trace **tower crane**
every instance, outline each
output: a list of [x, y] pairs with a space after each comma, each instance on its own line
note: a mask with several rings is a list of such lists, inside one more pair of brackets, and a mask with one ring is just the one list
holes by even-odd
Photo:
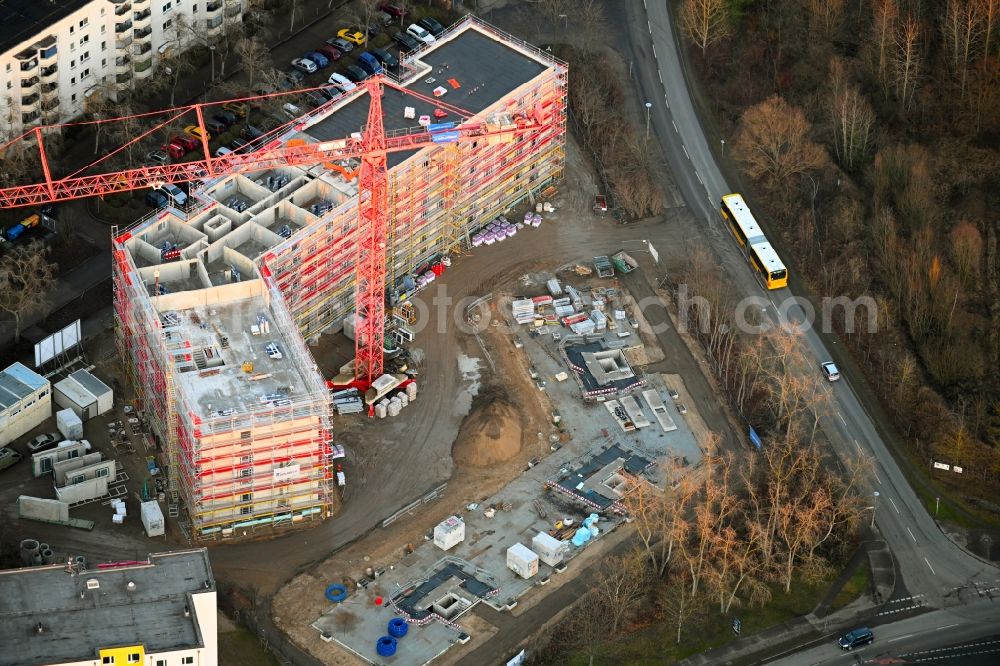
[[[383, 373], [387, 235], [389, 211], [387, 154], [455, 142], [462, 143], [483, 138], [510, 138], [542, 131], [552, 125], [539, 106], [505, 124], [488, 123], [468, 111], [401, 86], [379, 74], [358, 87], [370, 97], [367, 123], [362, 132], [342, 139], [306, 143], [299, 141], [282, 142], [277, 136], [286, 128], [305, 128], [340, 101], [339, 97], [252, 142], [253, 151], [211, 156], [204, 119], [205, 107], [221, 106], [228, 101], [251, 103], [258, 99], [297, 93], [302, 91], [185, 106], [158, 112], [169, 118], [86, 167], [60, 179], [53, 176], [44, 145], [45, 134], [61, 126], [36, 127], [0, 147], [0, 155], [17, 141], [36, 141], [43, 182], [0, 188], [0, 208], [21, 207], [158, 187], [166, 183], [187, 182], [290, 165], [314, 165], [354, 158], [361, 160], [358, 195], [359, 240], [355, 249], [355, 304], [359, 322], [355, 337], [355, 385], [366, 388]], [[193, 111], [201, 136], [201, 158], [192, 161], [83, 175], [130, 145], [141, 141]], [[461, 121], [420, 126], [387, 135], [383, 122], [382, 95], [386, 86], [458, 116]], [[112, 123], [123, 119], [97, 121]], [[265, 280], [271, 276], [263, 269]]]

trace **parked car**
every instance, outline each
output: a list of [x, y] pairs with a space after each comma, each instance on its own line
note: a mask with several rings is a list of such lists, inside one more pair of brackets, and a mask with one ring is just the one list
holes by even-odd
[[187, 152], [195, 150], [201, 147], [201, 143], [200, 140], [192, 136], [182, 134], [173, 136], [170, 141], [170, 144], [176, 144], [181, 147]]
[[196, 139], [200, 140], [204, 137], [205, 141], [210, 141], [212, 137], [210, 133], [205, 133], [199, 126], [195, 125], [189, 125], [184, 128], [184, 133]]
[[284, 77], [279, 82], [279, 88], [282, 90], [291, 90], [300, 87], [303, 83], [305, 79], [305, 74], [300, 71], [293, 69], [283, 73]]
[[381, 74], [383, 70], [381, 62], [372, 54], [368, 52], [364, 52], [359, 55], [357, 64], [360, 68], [364, 69], [368, 74], [373, 75]]
[[314, 73], [319, 70], [317, 64], [307, 58], [296, 58], [291, 63], [292, 67], [301, 72], [308, 74]]
[[8, 447], [0, 448], [0, 470], [8, 468], [23, 459], [23, 457], [20, 453], [13, 449]]
[[394, 18], [389, 14], [384, 11], [378, 11], [374, 16], [374, 20], [380, 22], [383, 26], [387, 26], [393, 22]]
[[161, 149], [168, 154], [174, 160], [179, 160], [183, 158], [188, 151], [185, 148], [179, 144], [172, 142], [161, 147]]
[[439, 22], [434, 19], [429, 17], [426, 17], [419, 20], [417, 24], [425, 29], [435, 37], [436, 37], [443, 33], [446, 29]]
[[373, 20], [368, 25], [365, 31], [368, 39], [381, 33], [383, 29], [382, 24], [377, 20]]
[[228, 125], [224, 121], [212, 118], [214, 119], [209, 119], [204, 123], [205, 127], [209, 132], [210, 134], [219, 135], [226, 131], [228, 129]]
[[353, 44], [361, 46], [365, 44], [366, 40], [365, 34], [353, 28], [342, 28], [337, 32], [337, 36]]
[[161, 192], [156, 190], [152, 190], [147, 193], [145, 197], [145, 201], [148, 206], [155, 208], [163, 208], [169, 204], [169, 200], [166, 195]]
[[236, 138], [230, 144], [233, 151], [238, 153], [247, 152], [251, 151], [253, 149], [249, 142], [241, 138]]
[[313, 62], [320, 69], [327, 67], [331, 61], [323, 54], [316, 51], [308, 51], [303, 57]]
[[340, 59], [343, 54], [339, 49], [328, 43], [324, 43], [316, 48], [316, 52], [320, 53], [327, 57], [328, 60], [332, 62]]
[[213, 115], [213, 119], [214, 118], [226, 123], [230, 126], [234, 125], [238, 122], [239, 118], [236, 114], [228, 111], [223, 110]]
[[849, 650], [864, 645], [871, 644], [874, 639], [873, 633], [871, 629], [864, 627], [850, 631], [839, 639], [838, 643], [841, 648], [845, 650]]
[[235, 114], [238, 118], [245, 118], [249, 111], [249, 107], [246, 103], [235, 101], [224, 103], [223, 109], [228, 112]]
[[398, 59], [386, 50], [381, 48], [372, 48], [368, 51], [377, 58], [384, 67], [392, 69], [398, 67], [399, 63]]
[[399, 46], [402, 51], [411, 51], [417, 49], [421, 43], [410, 35], [405, 32], [400, 31], [393, 34], [392, 38]]
[[222, 157], [226, 155], [234, 152], [233, 150], [225, 146], [221, 146], [215, 151], [214, 155], [217, 157]]
[[61, 438], [60, 433], [45, 433], [35, 437], [27, 443], [27, 449], [30, 455], [56, 447]]
[[411, 24], [405, 32], [417, 40], [425, 44], [430, 44], [435, 42], [436, 38], [426, 30], [417, 24]]
[[840, 375], [839, 370], [833, 362], [825, 362], [820, 365], [827, 380], [832, 382], [840, 379]]
[[368, 78], [369, 74], [359, 67], [355, 65], [349, 65], [345, 67], [345, 75], [352, 81], [356, 83], [362, 82]]
[[351, 43], [344, 39], [338, 37], [329, 39], [325, 42], [332, 46], [344, 54], [350, 53], [354, 47]]
[[186, 193], [181, 188], [174, 184], [166, 183], [159, 188], [176, 206], [183, 206], [187, 203], [188, 197]]
[[328, 79], [328, 83], [337, 88], [343, 92], [348, 92], [355, 89], [357, 87], [355, 83], [342, 74], [337, 72], [333, 72]]
[[252, 141], [259, 138], [259, 137], [263, 136], [264, 132], [256, 127], [251, 125], [246, 125], [241, 132], [241, 136], [248, 141]]
[[379, 5], [379, 10], [389, 15], [395, 19], [401, 19], [407, 15], [407, 10], [401, 6], [389, 2]]
[[146, 155], [146, 161], [153, 165], [165, 165], [169, 163], [170, 159], [169, 155], [162, 150], [157, 150], [151, 152]]

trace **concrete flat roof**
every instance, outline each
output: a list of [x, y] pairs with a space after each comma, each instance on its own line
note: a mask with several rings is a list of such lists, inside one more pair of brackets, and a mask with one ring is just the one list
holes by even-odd
[[55, 384], [55, 389], [67, 397], [80, 407], [86, 407], [96, 402], [97, 398], [92, 394], [88, 390], [72, 377], [68, 377]]
[[[301, 398], [306, 395], [308, 383], [290, 356], [289, 335], [296, 335], [295, 331], [282, 332], [263, 297], [256, 297], [186, 309], [171, 309], [177, 317], [178, 325], [170, 327], [171, 335], [190, 342], [190, 351], [193, 355], [200, 351], [205, 354], [209, 366], [203, 370], [196, 369], [192, 360], [191, 371], [180, 371], [175, 374], [176, 381], [183, 387], [184, 394], [193, 398], [202, 417], [224, 416], [227, 409], [236, 413], [253, 411], [276, 401]], [[271, 359], [264, 348], [273, 341], [283, 355], [281, 359]], [[261, 315], [268, 322], [269, 332], [253, 335], [252, 326], [258, 326]], [[243, 371], [242, 366], [245, 361], [254, 364], [251, 374]], [[226, 337], [229, 347], [222, 348], [217, 331]]]
[[45, 379], [35, 373], [22, 364], [16, 363], [0, 372], [0, 408], [5, 409], [17, 404], [26, 397], [30, 395], [47, 383]]
[[[471, 24], [420, 52], [413, 64], [419, 72], [415, 79], [402, 84], [408, 89], [432, 98], [434, 88], [442, 86], [449, 91], [440, 98], [443, 102], [473, 113], [480, 113], [508, 95], [513, 90], [530, 81], [549, 68], [543, 63], [483, 32], [475, 24]], [[362, 130], [367, 121], [369, 106], [366, 92], [361, 92], [352, 97], [328, 117], [307, 129], [305, 133], [319, 140], [342, 139]], [[395, 90], [386, 89], [382, 102], [384, 127], [387, 133], [397, 130], [418, 127], [417, 119], [422, 115], [432, 115], [435, 106]], [[409, 151], [389, 154], [387, 162], [391, 168], [415, 153]], [[416, 119], [405, 119], [403, 113], [406, 106], [414, 107]], [[462, 120], [453, 114], [433, 122], [445, 122]], [[448, 81], [453, 79], [461, 87], [455, 88]]]
[[[67, 571], [65, 564], [0, 571], [0, 666], [23, 666], [95, 660], [98, 648], [143, 644], [147, 653], [202, 647], [203, 643], [191, 595], [216, 590], [206, 549], [150, 554], [148, 563], [101, 570], [97, 569], [75, 574]], [[97, 581], [98, 589], [87, 589], [90, 580]], [[130, 592], [126, 587], [131, 580], [136, 589]], [[185, 607], [191, 612], [185, 618]]]
[[93, 0], [62, 0], [58, 2], [41, 2], [37, 0], [0, 0], [0, 22], [4, 27], [0, 41], [0, 52], [6, 52], [22, 42], [38, 37], [55, 23], [90, 3]]
[[112, 391], [109, 387], [91, 373], [85, 370], [80, 370], [68, 375], [75, 380], [84, 388], [94, 396], [97, 397]]

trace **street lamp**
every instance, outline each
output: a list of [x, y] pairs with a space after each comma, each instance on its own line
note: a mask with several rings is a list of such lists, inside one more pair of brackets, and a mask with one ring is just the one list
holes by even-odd
[[877, 508], [878, 500], [880, 494], [878, 491], [874, 491], [874, 504], [871, 508], [873, 513], [872, 512], [871, 526], [870, 524], [871, 529], [874, 529], [875, 523], [875, 516]]
[[646, 114], [646, 139], [649, 140], [650, 124], [650, 115], [652, 104], [648, 100], [645, 104]]
[[209, 47], [211, 55], [211, 81], [214, 82], [215, 80], [215, 74], [214, 57], [216, 49], [216, 45], [210, 45]]
[[724, 156], [725, 145], [725, 141], [724, 139], [720, 139], [721, 147], [721, 151], [723, 158]]

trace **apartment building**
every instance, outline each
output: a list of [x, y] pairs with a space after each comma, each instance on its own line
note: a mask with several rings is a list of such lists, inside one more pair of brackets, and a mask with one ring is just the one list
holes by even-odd
[[84, 558], [70, 558], [68, 563], [2, 570], [0, 575], [0, 666], [215, 666], [218, 662], [216, 588], [206, 549], [150, 554], [145, 561], [103, 564], [89, 570], [78, 561]]
[[0, 39], [0, 133], [18, 132], [33, 125], [61, 123], [85, 112], [89, 102], [102, 98], [117, 99], [118, 95], [154, 75], [157, 60], [172, 49], [184, 48], [198, 34], [200, 39], [210, 39], [221, 32], [227, 22], [242, 21], [244, 0], [4, 0], [0, 5], [0, 19], [4, 26]]
[[[195, 538], [238, 538], [263, 528], [306, 524], [333, 514], [338, 498], [332, 479], [337, 465], [330, 394], [305, 342], [338, 327], [354, 309], [354, 262], [358, 240], [358, 160], [302, 166], [281, 166], [257, 173], [225, 175], [193, 185], [190, 205], [183, 211], [168, 207], [113, 237], [116, 343], [147, 419], [165, 451], [171, 497], [183, 503]], [[423, 100], [387, 91], [382, 102], [386, 133], [403, 132], [434, 112], [434, 89], [446, 84], [445, 100], [476, 115], [473, 120], [494, 129], [509, 129], [528, 116], [544, 118], [543, 129], [530, 134], [512, 133], [394, 153], [389, 156], [390, 236], [387, 240], [387, 295], [392, 303], [404, 298], [428, 278], [433, 257], [474, 248], [473, 236], [505, 210], [561, 179], [564, 165], [567, 66], [559, 60], [471, 16], [401, 63], [400, 84], [425, 96]], [[367, 121], [368, 93], [360, 88], [309, 114], [277, 140], [301, 142], [334, 141], [351, 135]]]

